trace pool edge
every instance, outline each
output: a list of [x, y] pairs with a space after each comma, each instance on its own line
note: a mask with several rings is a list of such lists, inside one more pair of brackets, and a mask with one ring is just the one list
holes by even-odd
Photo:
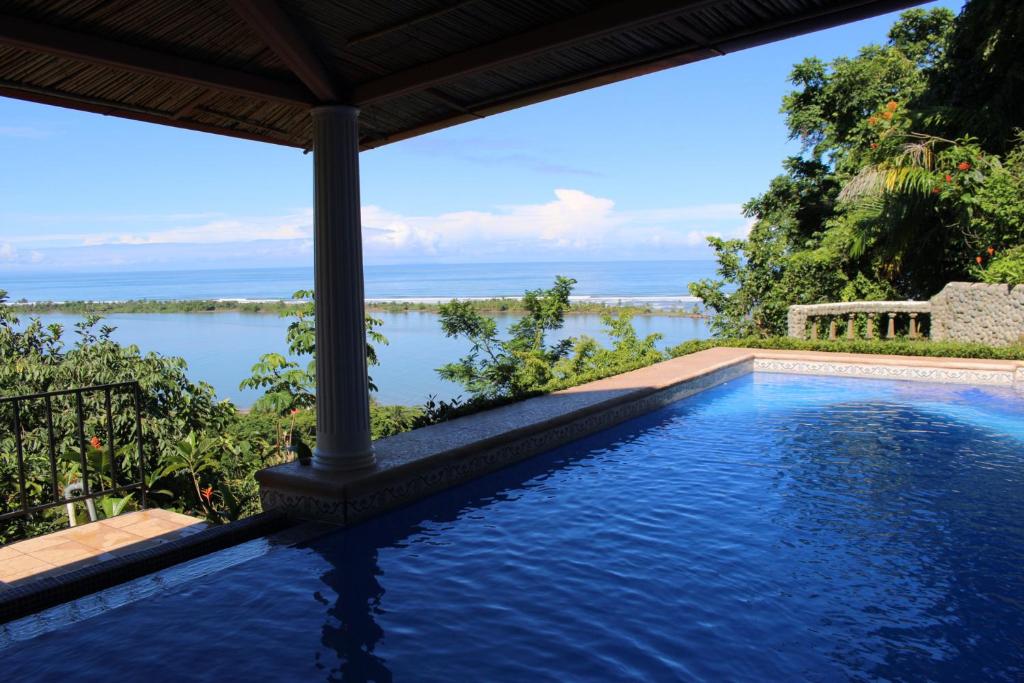
[[293, 518], [325, 521], [344, 526], [351, 525], [615, 425], [740, 376], [756, 371], [845, 377], [1024, 387], [1024, 362], [754, 349], [720, 347], [669, 360], [642, 369], [376, 441], [377, 465], [371, 470], [329, 475], [292, 462], [257, 472], [263, 509], [279, 511]]

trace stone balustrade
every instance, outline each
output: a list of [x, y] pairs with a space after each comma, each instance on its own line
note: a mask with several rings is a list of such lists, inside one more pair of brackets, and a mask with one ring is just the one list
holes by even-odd
[[890, 338], [904, 334], [911, 338], [927, 336], [934, 340], [982, 343], [997, 346], [1024, 343], [1024, 285], [951, 282], [928, 301], [862, 301], [790, 306], [788, 310], [788, 335], [792, 337], [817, 339], [824, 335], [833, 340], [843, 336], [847, 338]]
[[893, 338], [905, 329], [907, 337], [916, 338], [922, 336], [924, 329], [923, 324], [931, 314], [931, 303], [918, 301], [858, 301], [791, 306], [788, 311], [788, 333], [789, 337], [817, 339], [826, 334], [828, 339], [834, 340], [842, 336], [848, 339], [867, 338]]

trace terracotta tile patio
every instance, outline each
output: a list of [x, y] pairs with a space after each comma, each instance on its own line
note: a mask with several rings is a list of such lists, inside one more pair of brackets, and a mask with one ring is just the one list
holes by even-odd
[[167, 510], [148, 509], [59, 531], [35, 538], [0, 547], [0, 593], [9, 588], [23, 586], [38, 578], [58, 576], [80, 568], [130, 554], [185, 537], [206, 528], [206, 523], [199, 519]]

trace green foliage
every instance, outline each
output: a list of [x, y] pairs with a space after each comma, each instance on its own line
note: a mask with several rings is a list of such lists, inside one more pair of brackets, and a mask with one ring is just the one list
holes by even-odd
[[[290, 299], [283, 301], [168, 300], [37, 302], [20, 301], [13, 305], [19, 313], [27, 314], [42, 313], [63, 313], [85, 315], [105, 315], [113, 313], [210, 313], [233, 312], [252, 314], [272, 314], [287, 317], [293, 315], [295, 306], [305, 304], [305, 300]], [[634, 316], [653, 315], [675, 317], [700, 317], [701, 311], [692, 305], [657, 309], [647, 306], [611, 304], [602, 302], [582, 301], [570, 303], [567, 314], [598, 314], [609, 313], [616, 315], [627, 313]], [[370, 313], [380, 312], [395, 313], [416, 312], [437, 313], [443, 304], [414, 301], [367, 301], [366, 310]], [[521, 298], [488, 298], [469, 301], [473, 309], [481, 313], [521, 313], [525, 311]]]
[[647, 366], [665, 359], [665, 355], [654, 346], [662, 339], [662, 334], [653, 334], [641, 339], [637, 334], [629, 315], [616, 316], [606, 314], [601, 318], [613, 343], [611, 348], [602, 347], [596, 340], [586, 336], [575, 339], [572, 355], [559, 360], [553, 368], [553, 378], [544, 389], [549, 390], [570, 386]]
[[[283, 315], [293, 318], [287, 329], [286, 336], [290, 356], [294, 358], [309, 358], [305, 366], [278, 353], [264, 354], [252, 368], [252, 375], [241, 382], [240, 389], [263, 389], [264, 393], [252, 408], [257, 411], [286, 415], [297, 409], [311, 408], [315, 403], [314, 392], [316, 380], [315, 354], [316, 346], [314, 321], [315, 311], [312, 291], [300, 290], [293, 294], [294, 304], [287, 309]], [[374, 344], [387, 344], [387, 339], [376, 329], [382, 324], [380, 320], [366, 316], [367, 351], [367, 366], [376, 366], [378, 361]], [[371, 392], [377, 390], [370, 377], [369, 384]]]
[[[212, 386], [188, 380], [186, 364], [181, 359], [141, 353], [136, 346], [122, 346], [109, 339], [114, 329], [100, 324], [99, 318], [88, 317], [75, 326], [74, 341], [70, 343], [62, 325], [43, 326], [37, 319], [22, 323], [6, 303], [6, 293], [0, 291], [0, 390], [6, 395], [21, 395], [136, 380], [140, 384], [143, 419], [143, 448], [150, 470], [149, 482], [155, 500], [192, 512], [196, 501], [190, 498], [189, 482], [173, 473], [159, 473], [162, 467], [178, 455], [178, 444], [194, 433], [220, 433], [235, 420], [235, 409], [230, 403], [217, 401]], [[118, 484], [127, 484], [139, 467], [132, 395], [116, 391], [110, 397], [115, 450], [109, 448], [102, 393], [89, 393], [83, 397], [85, 444], [77, 436], [77, 407], [72, 395], [52, 398], [56, 443], [58, 485], [60, 489], [81, 479], [81, 451], [84, 447], [92, 490], [112, 485], [111, 457], [120, 473]], [[20, 411], [29, 503], [35, 506], [52, 500], [44, 401], [22, 401]], [[68, 523], [62, 507], [0, 524], [0, 543], [58, 528]], [[14, 435], [8, 431], [0, 440], [0, 473], [4, 482], [17, 482]], [[14, 485], [0, 488], [0, 506], [5, 511], [19, 507], [18, 490]], [[137, 505], [137, 499], [112, 499], [99, 502], [100, 511], [119, 511]], [[2, 418], [8, 425], [12, 417], [9, 403]]]
[[442, 306], [442, 328], [447, 336], [465, 338], [472, 344], [470, 353], [459, 361], [437, 369], [440, 377], [463, 384], [471, 396], [468, 401], [436, 402], [431, 398], [424, 407], [423, 414], [414, 422], [417, 426], [442, 421], [514, 400], [552, 391], [645, 366], [663, 359], [665, 355], [654, 347], [662, 336], [655, 334], [641, 339], [633, 328], [630, 314], [615, 316], [607, 313], [601, 318], [614, 344], [606, 349], [589, 337], [565, 339], [552, 345], [546, 343], [547, 334], [562, 327], [574, 280], [559, 276], [550, 289], [526, 291], [522, 304], [526, 314], [501, 337], [494, 320], [481, 315], [465, 302], [453, 301]]
[[977, 137], [982, 147], [996, 154], [1003, 154], [1014, 146], [1013, 131], [1024, 126], [1024, 52], [1021, 48], [1021, 38], [1024, 34], [1024, 4], [1017, 0], [970, 0], [956, 21], [941, 62], [930, 74], [929, 88], [921, 99], [920, 106], [926, 117], [927, 126], [937, 134], [951, 138], [961, 136], [965, 130]]
[[487, 399], [520, 396], [544, 385], [552, 379], [552, 366], [568, 353], [573, 340], [564, 340], [549, 347], [546, 343], [546, 333], [562, 328], [574, 280], [558, 275], [552, 288], [527, 291], [522, 302], [526, 314], [509, 329], [506, 338], [499, 337], [496, 321], [479, 313], [467, 302], [454, 300], [440, 308], [442, 330], [447, 337], [466, 338], [471, 344], [470, 353], [458, 361], [444, 365], [437, 371], [442, 378], [462, 384], [474, 398]]
[[[832, 301], [928, 298], [949, 282], [979, 277], [990, 252], [1002, 253], [1024, 241], [1024, 134], [1013, 137], [1012, 126], [1024, 126], [1024, 112], [1017, 103], [1007, 109], [1012, 115], [954, 116], [955, 111], [987, 112], [987, 103], [1001, 101], [1009, 91], [988, 73], [980, 76], [983, 87], [958, 88], [952, 81], [972, 78], [968, 65], [1001, 64], [1021, 68], [1020, 50], [1011, 50], [1012, 32], [990, 27], [992, 54], [974, 59], [963, 41], [977, 41], [984, 33], [977, 17], [990, 15], [973, 0], [958, 19], [945, 9], [906, 11], [891, 29], [887, 44], [864, 47], [855, 57], [825, 62], [810, 58], [795, 66], [791, 79], [796, 89], [784, 98], [782, 109], [792, 137], [802, 141], [805, 155], [785, 160], [785, 174], [774, 179], [765, 193], [749, 201], [744, 210], [755, 221], [746, 240], [709, 239], [719, 261], [718, 278], [691, 284], [691, 293], [702, 298], [712, 315], [712, 332], [721, 336], [784, 335], [787, 306]], [[936, 113], [936, 92], [959, 92]], [[978, 122], [981, 139], [954, 122]], [[1019, 8], [1006, 7], [1011, 23], [1024, 15]], [[968, 89], [977, 100], [962, 96]]]
[[779, 350], [815, 351], [843, 353], [882, 354], [905, 356], [916, 356], [1005, 360], [1024, 360], [1024, 345], [996, 347], [975, 343], [901, 339], [887, 340], [810, 340], [785, 337], [745, 337], [687, 341], [668, 350], [669, 356], [678, 357], [717, 347], [752, 348]]
[[1024, 285], [1024, 244], [1001, 253], [996, 253], [986, 267], [978, 268], [977, 275], [982, 282], [991, 283], [1003, 283], [1013, 285]]

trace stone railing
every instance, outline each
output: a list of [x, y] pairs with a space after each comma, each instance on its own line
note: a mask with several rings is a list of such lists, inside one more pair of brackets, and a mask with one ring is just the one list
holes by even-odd
[[789, 337], [817, 339], [825, 335], [832, 341], [841, 335], [848, 339], [867, 338], [892, 338], [905, 331], [908, 337], [915, 338], [922, 336], [924, 329], [923, 324], [930, 317], [932, 309], [930, 302], [912, 301], [860, 301], [790, 306], [788, 310], [788, 333]]
[[[892, 338], [898, 334], [912, 338], [927, 336], [934, 340], [982, 343], [997, 346], [1024, 343], [1024, 285], [951, 282], [928, 301], [900, 301], [894, 302], [866, 301], [790, 306], [788, 312], [788, 333], [789, 337], [818, 339], [820, 333], [831, 339], [836, 339], [841, 335], [851, 339], [859, 338], [861, 330], [866, 338]], [[927, 320], [927, 327], [921, 326]]]

